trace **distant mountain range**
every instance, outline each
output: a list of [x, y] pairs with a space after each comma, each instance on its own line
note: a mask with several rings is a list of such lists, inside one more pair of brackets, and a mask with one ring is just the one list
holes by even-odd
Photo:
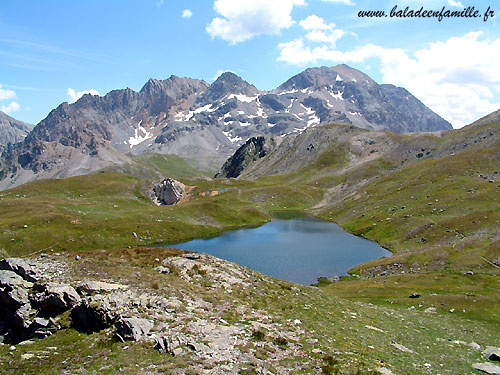
[[2, 146], [5, 146], [9, 143], [17, 143], [22, 141], [33, 127], [33, 125], [25, 123], [14, 118], [0, 111], [0, 151]]
[[378, 130], [389, 130], [400, 133], [444, 130], [453, 128], [449, 123], [434, 113], [406, 90], [392, 85], [380, 85], [365, 74], [346, 65], [340, 65], [333, 67], [310, 68], [293, 77], [272, 91], [261, 91], [233, 73], [226, 72], [210, 85], [201, 80], [172, 76], [165, 80], [150, 79], [138, 93], [130, 89], [114, 90], [103, 97], [86, 94], [74, 104], [62, 103], [34, 128], [23, 140], [21, 136], [3, 150], [0, 162], [0, 189], [15, 186], [37, 178], [64, 177], [87, 173], [110, 165], [126, 163], [132, 155], [147, 153], [176, 154], [189, 159], [198, 166], [214, 168], [219, 165], [250, 137], [258, 135], [282, 136], [301, 132], [311, 126], [334, 122], [346, 122], [362, 128]]

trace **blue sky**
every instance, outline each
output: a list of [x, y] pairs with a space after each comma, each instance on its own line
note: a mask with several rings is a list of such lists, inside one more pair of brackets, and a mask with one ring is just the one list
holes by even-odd
[[[233, 71], [262, 90], [273, 89], [295, 74], [309, 67], [345, 63], [363, 71], [380, 83], [392, 83], [406, 88], [437, 113], [458, 127], [500, 108], [500, 36], [498, 24], [500, 9], [494, 2], [481, 1], [427, 0], [376, 1], [346, 0], [49, 0], [40, 1], [20, 0], [1, 0], [0, 5], [0, 109], [23, 121], [37, 123], [62, 102], [74, 100], [85, 91], [104, 95], [111, 90], [128, 87], [138, 91], [150, 76], [161, 80], [173, 75], [203, 79], [210, 83], [224, 70]], [[479, 11], [481, 18], [415, 19], [391, 17], [389, 12], [396, 5], [400, 8], [439, 10], [444, 6], [451, 11], [473, 6]], [[389, 16], [380, 18], [359, 18], [359, 10], [384, 10]], [[496, 14], [484, 22], [483, 15], [489, 5]]]

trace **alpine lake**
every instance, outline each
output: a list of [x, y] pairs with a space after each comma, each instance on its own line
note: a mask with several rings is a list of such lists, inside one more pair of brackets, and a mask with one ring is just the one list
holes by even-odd
[[204, 239], [197, 239], [181, 243], [167, 245], [164, 247], [173, 247], [196, 252], [209, 254], [250, 268], [261, 273], [280, 279], [305, 285], [309, 285], [315, 283], [319, 277], [344, 276], [352, 268], [367, 261], [382, 257], [392, 256], [392, 253], [373, 242], [348, 233], [336, 224], [309, 217], [296, 217], [289, 219], [276, 219], [257, 228], [246, 228], [226, 232], [216, 237]]

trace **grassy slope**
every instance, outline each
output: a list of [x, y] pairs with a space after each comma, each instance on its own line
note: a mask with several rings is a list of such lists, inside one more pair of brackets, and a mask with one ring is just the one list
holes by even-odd
[[[453, 343], [456, 339], [467, 344], [475, 342], [482, 346], [494, 345], [499, 331], [487, 323], [438, 314], [432, 314], [395, 307], [376, 306], [338, 298], [315, 288], [299, 286], [265, 277], [256, 281], [253, 287], [235, 287], [232, 294], [218, 288], [203, 288], [201, 284], [188, 284], [174, 274], [159, 276], [153, 269], [156, 265], [155, 258], [165, 258], [166, 249], [124, 249], [110, 251], [81, 253], [82, 259], [73, 271], [76, 278], [95, 274], [134, 286], [146, 292], [166, 290], [186, 290], [189, 294], [198, 293], [199, 297], [213, 304], [212, 312], [229, 324], [243, 323], [251, 335], [253, 327], [233, 311], [238, 306], [246, 306], [257, 311], [267, 312], [273, 321], [285, 327], [294, 325], [297, 318], [305, 333], [281, 345], [287, 346], [298, 345], [306, 356], [317, 359], [318, 367], [301, 368], [301, 358], [282, 358], [279, 363], [290, 368], [290, 374], [308, 374], [321, 372], [325, 374], [375, 374], [371, 370], [380, 367], [389, 368], [396, 374], [474, 374], [470, 364], [481, 361], [481, 353], [466, 345]], [[186, 374], [198, 373], [188, 369], [199, 362], [184, 356], [176, 357], [160, 353], [143, 343], [122, 343], [112, 339], [112, 330], [106, 330], [92, 334], [80, 334], [72, 329], [64, 329], [53, 336], [27, 345], [18, 345], [15, 351], [10, 351], [8, 345], [0, 346], [0, 373], [20, 374], [94, 373], [169, 373], [172, 369], [184, 368]], [[262, 360], [273, 355], [271, 332], [260, 332], [243, 350], [257, 350]], [[259, 363], [245, 365], [248, 369], [241, 374], [256, 374]], [[23, 360], [21, 355], [26, 353], [35, 354], [38, 358]], [[414, 352], [404, 352], [394, 346], [395, 342]], [[74, 252], [66, 255], [70, 260]], [[431, 364], [429, 369], [423, 364]]]
[[[148, 190], [143, 180], [116, 172], [104, 171], [98, 173], [58, 180], [41, 180], [0, 193], [0, 226], [3, 230], [0, 234], [0, 251], [6, 256], [19, 256], [41, 251], [83, 250], [164, 243], [174, 243], [194, 238], [219, 234], [223, 231], [244, 226], [256, 226], [270, 220], [273, 210], [302, 210], [322, 198], [319, 190], [307, 190], [292, 186], [283, 188], [270, 184], [243, 183], [239, 184], [201, 179], [182, 179], [186, 184], [198, 186], [193, 190], [194, 197], [187, 203], [175, 206], [155, 206], [143, 193]], [[201, 197], [200, 193], [218, 189], [227, 188], [232, 189], [215, 197]]]
[[144, 179], [156, 179], [159, 177], [169, 177], [177, 179], [182, 178], [187, 178], [201, 176], [205, 176], [210, 177], [214, 175], [216, 171], [201, 171], [195, 168], [184, 159], [176, 155], [152, 154], [140, 154], [132, 157], [132, 163], [126, 165], [114, 166], [105, 169], [112, 170], [130, 175]]
[[[375, 260], [356, 267], [352, 272], [363, 275], [398, 274], [382, 277], [357, 279], [349, 278], [339, 283], [328, 285], [327, 290], [336, 295], [381, 304], [399, 304], [406, 307], [414, 305], [423, 310], [430, 306], [435, 306], [442, 312], [452, 311], [468, 318], [500, 322], [499, 268], [490, 263], [500, 258], [500, 196], [499, 161], [500, 147], [498, 141], [485, 147], [480, 144], [454, 155], [421, 161], [406, 167], [389, 170], [343, 199], [322, 210], [318, 215], [324, 219], [335, 221], [350, 232], [378, 242], [395, 253], [394, 257]], [[452, 137], [466, 140], [479, 129], [463, 129], [462, 134], [452, 133], [442, 143], [449, 142]], [[407, 299], [412, 292], [420, 292], [424, 297], [418, 301]], [[468, 271], [473, 271], [474, 275], [463, 275]]]

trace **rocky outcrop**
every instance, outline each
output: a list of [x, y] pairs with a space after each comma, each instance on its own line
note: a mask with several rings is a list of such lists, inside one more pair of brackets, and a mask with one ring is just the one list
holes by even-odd
[[[167, 282], [167, 290], [148, 289], [101, 280], [88, 279], [76, 282], [71, 281], [74, 271], [66, 271], [51, 259], [41, 258], [28, 262], [38, 269], [51, 269], [55, 263], [54, 273], [45, 272], [35, 284], [25, 280], [19, 275], [9, 270], [0, 270], [0, 281], [2, 288], [0, 295], [1, 307], [0, 312], [6, 312], [4, 300], [9, 299], [11, 317], [24, 306], [27, 313], [16, 320], [3, 321], [4, 327], [2, 334], [6, 342], [15, 344], [30, 338], [44, 338], [61, 328], [59, 312], [70, 308], [71, 326], [78, 330], [87, 333], [106, 330], [122, 341], [139, 341], [164, 353], [196, 359], [203, 362], [214, 374], [235, 373], [241, 360], [248, 361], [256, 359], [254, 354], [243, 349], [256, 340], [252, 334], [256, 329], [270, 339], [265, 344], [270, 351], [269, 361], [286, 358], [300, 351], [299, 347], [292, 345], [286, 346], [281, 343], [295, 340], [302, 333], [297, 322], [288, 326], [275, 322], [268, 313], [245, 306], [226, 307], [224, 302], [215, 308], [214, 302], [209, 302], [198, 295], [200, 289], [217, 293], [219, 289], [229, 296], [236, 291], [235, 296], [247, 289], [253, 289], [260, 276], [251, 270], [205, 254], [179, 252], [179, 255], [169, 256], [140, 270], [146, 274], [151, 272], [159, 283]], [[231, 323], [222, 317], [230, 310], [240, 317]], [[170, 269], [170, 273], [159, 273], [157, 263]], [[17, 288], [22, 295], [11, 297], [8, 293]], [[279, 288], [270, 278], [265, 284]], [[52, 279], [51, 283], [45, 282], [46, 278]], [[13, 259], [19, 264], [22, 259]], [[286, 373], [285, 367], [279, 373]]]
[[266, 156], [269, 152], [271, 150], [277, 147], [278, 142], [274, 137], [264, 136], [259, 136], [251, 138], [235, 152], [235, 154], [228, 159], [221, 168], [220, 172], [215, 175], [215, 178], [237, 178], [247, 166], [251, 163]]
[[77, 305], [80, 301], [80, 297], [72, 286], [63, 284], [49, 282], [47, 283], [35, 284], [34, 289], [37, 293], [31, 299], [32, 305], [40, 310], [40, 312], [43, 316], [54, 317], [68, 310]]
[[116, 335], [123, 341], [139, 341], [145, 339], [148, 333], [150, 332], [154, 325], [152, 321], [145, 319], [135, 317], [125, 318], [121, 317], [115, 324], [116, 330]]
[[173, 179], [167, 178], [160, 184], [155, 184], [153, 187], [153, 192], [151, 197], [154, 203], [158, 205], [172, 205], [180, 202], [186, 195], [186, 185], [185, 185], [178, 181]]
[[16, 342], [25, 338], [30, 330], [31, 322], [36, 313], [31, 307], [28, 293], [33, 284], [25, 280], [20, 276], [12, 271], [4, 270], [0, 270], [0, 335], [5, 337], [6, 341]]
[[26, 260], [21, 258], [6, 258], [1, 260], [0, 261], [0, 270], [7, 270], [12, 271], [20, 276], [27, 281], [31, 282], [35, 282], [40, 279], [40, 275], [36, 272], [35, 267]]

